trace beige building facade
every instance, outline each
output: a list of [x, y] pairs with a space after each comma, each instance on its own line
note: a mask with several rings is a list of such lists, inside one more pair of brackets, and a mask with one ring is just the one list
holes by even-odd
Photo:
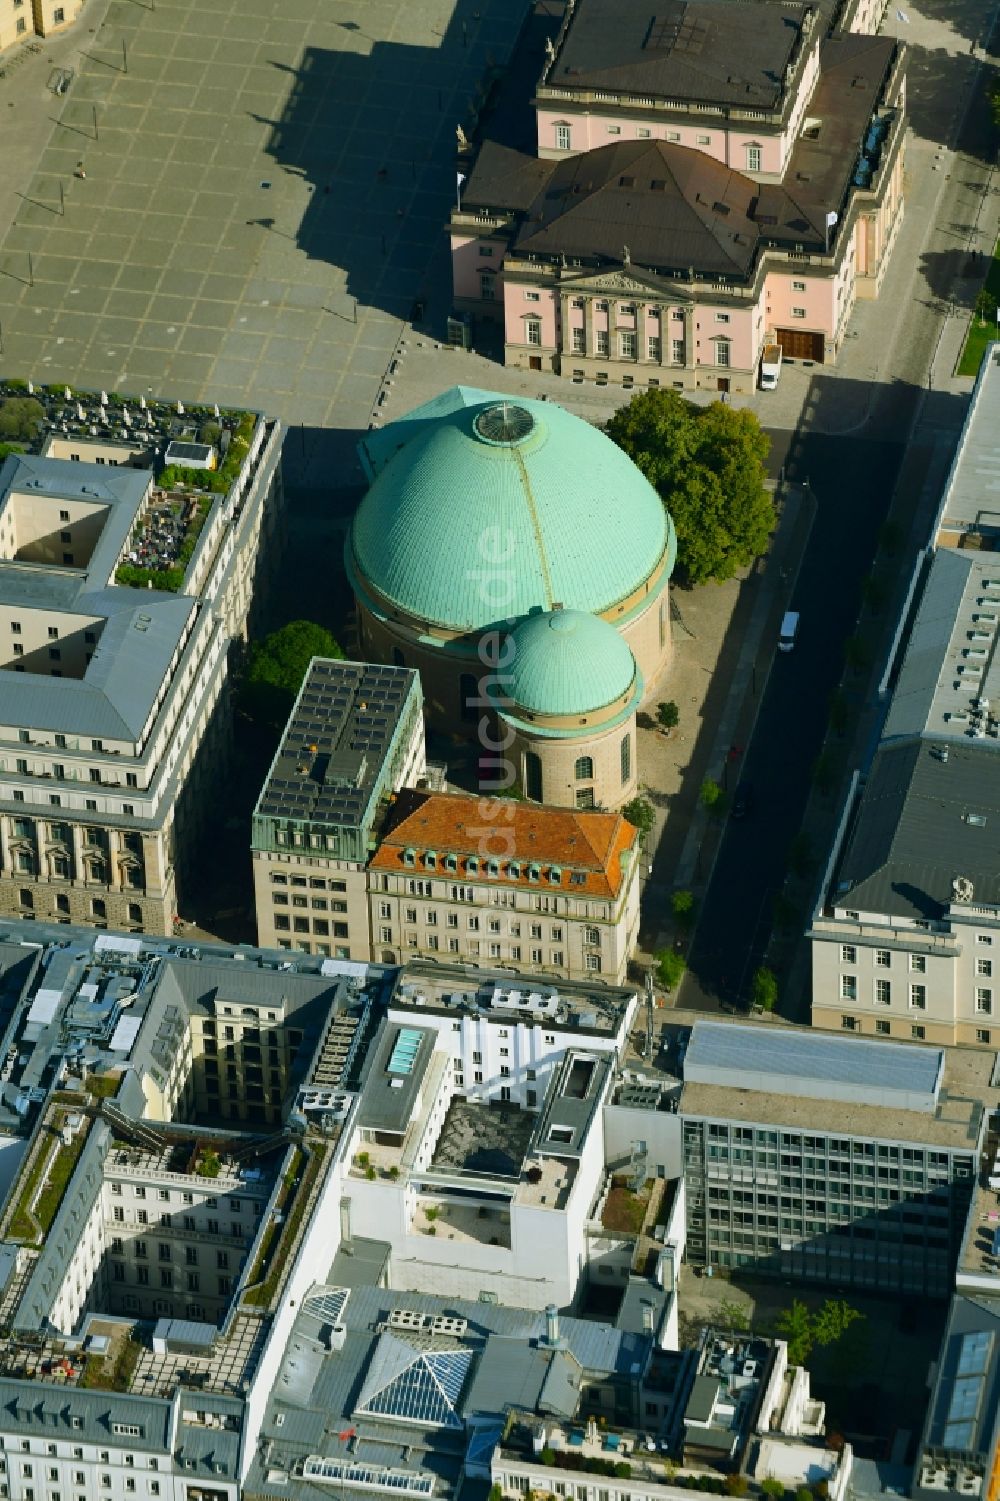
[[495, 968], [509, 967], [574, 981], [626, 982], [628, 961], [638, 936], [640, 848], [638, 831], [621, 816], [453, 794], [409, 792], [397, 799], [391, 831], [385, 834], [368, 870], [373, 959], [381, 963], [405, 963], [416, 957]]
[[[244, 420], [246, 457], [229, 491], [202, 498], [162, 491], [135, 440], [116, 446], [101, 439], [91, 454], [86, 436], [76, 438], [67, 457], [23, 455], [10, 457], [0, 473], [0, 913], [7, 915], [163, 934], [173, 932], [187, 869], [232, 745], [227, 685], [232, 643], [245, 636], [262, 553], [272, 560], [281, 547], [280, 426], [249, 415]], [[194, 553], [169, 576], [176, 589], [141, 586], [155, 571], [135, 565], [136, 558], [161, 565], [158, 583], [192, 533]]]
[[78, 17], [83, 9], [84, 0], [0, 0], [0, 52], [27, 40], [34, 35], [46, 37], [58, 32], [71, 25]]
[[407, 669], [316, 658], [308, 670], [252, 819], [252, 859], [258, 941], [264, 947], [304, 950], [334, 959], [365, 961], [371, 956], [366, 866], [396, 789], [418, 782], [426, 776], [422, 693], [417, 672]]
[[931, 532], [931, 542], [913, 581], [883, 681], [892, 691], [875, 757], [852, 784], [811, 926], [813, 1024], [824, 1028], [932, 1043], [996, 1048], [1000, 1040], [1000, 869], [996, 835], [1000, 810], [1000, 689], [997, 644], [1000, 621], [1000, 568], [996, 560], [1000, 521], [989, 477], [1000, 462], [1000, 346], [994, 344], [985, 359]]

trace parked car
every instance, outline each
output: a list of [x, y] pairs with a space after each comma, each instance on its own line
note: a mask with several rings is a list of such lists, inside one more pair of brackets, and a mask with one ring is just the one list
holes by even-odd
[[733, 799], [731, 815], [735, 819], [741, 819], [745, 817], [752, 811], [754, 800], [753, 788], [750, 783], [744, 782], [737, 787]]

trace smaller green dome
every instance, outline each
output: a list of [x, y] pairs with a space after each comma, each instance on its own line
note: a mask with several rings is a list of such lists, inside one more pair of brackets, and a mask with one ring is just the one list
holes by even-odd
[[499, 674], [501, 695], [512, 705], [538, 715], [587, 715], [614, 702], [631, 689], [637, 680], [637, 668], [631, 649], [615, 627], [597, 616], [574, 609], [532, 614], [520, 622], [512, 632]]

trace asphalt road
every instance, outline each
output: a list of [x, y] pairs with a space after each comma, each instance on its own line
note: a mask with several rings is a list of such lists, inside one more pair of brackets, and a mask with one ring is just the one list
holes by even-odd
[[[776, 654], [753, 736], [730, 780], [748, 781], [754, 789], [754, 808], [744, 820], [729, 820], [701, 911], [682, 997], [684, 1007], [712, 1011], [745, 998], [750, 978], [766, 947], [774, 901], [783, 883], [791, 845], [801, 823], [828, 720], [830, 700], [842, 673], [845, 643], [855, 630], [863, 581], [870, 570], [903, 452], [902, 443], [804, 434], [800, 462], [817, 500], [816, 516], [789, 605], [801, 614], [800, 636], [792, 654]], [[774, 433], [775, 454], [779, 459], [791, 435]]]

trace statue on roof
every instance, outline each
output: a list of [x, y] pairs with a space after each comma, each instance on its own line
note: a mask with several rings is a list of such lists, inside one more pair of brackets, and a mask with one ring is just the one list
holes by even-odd
[[631, 262], [630, 248], [627, 244], [623, 246], [622, 255], [622, 262], [623, 266], [629, 266]]

